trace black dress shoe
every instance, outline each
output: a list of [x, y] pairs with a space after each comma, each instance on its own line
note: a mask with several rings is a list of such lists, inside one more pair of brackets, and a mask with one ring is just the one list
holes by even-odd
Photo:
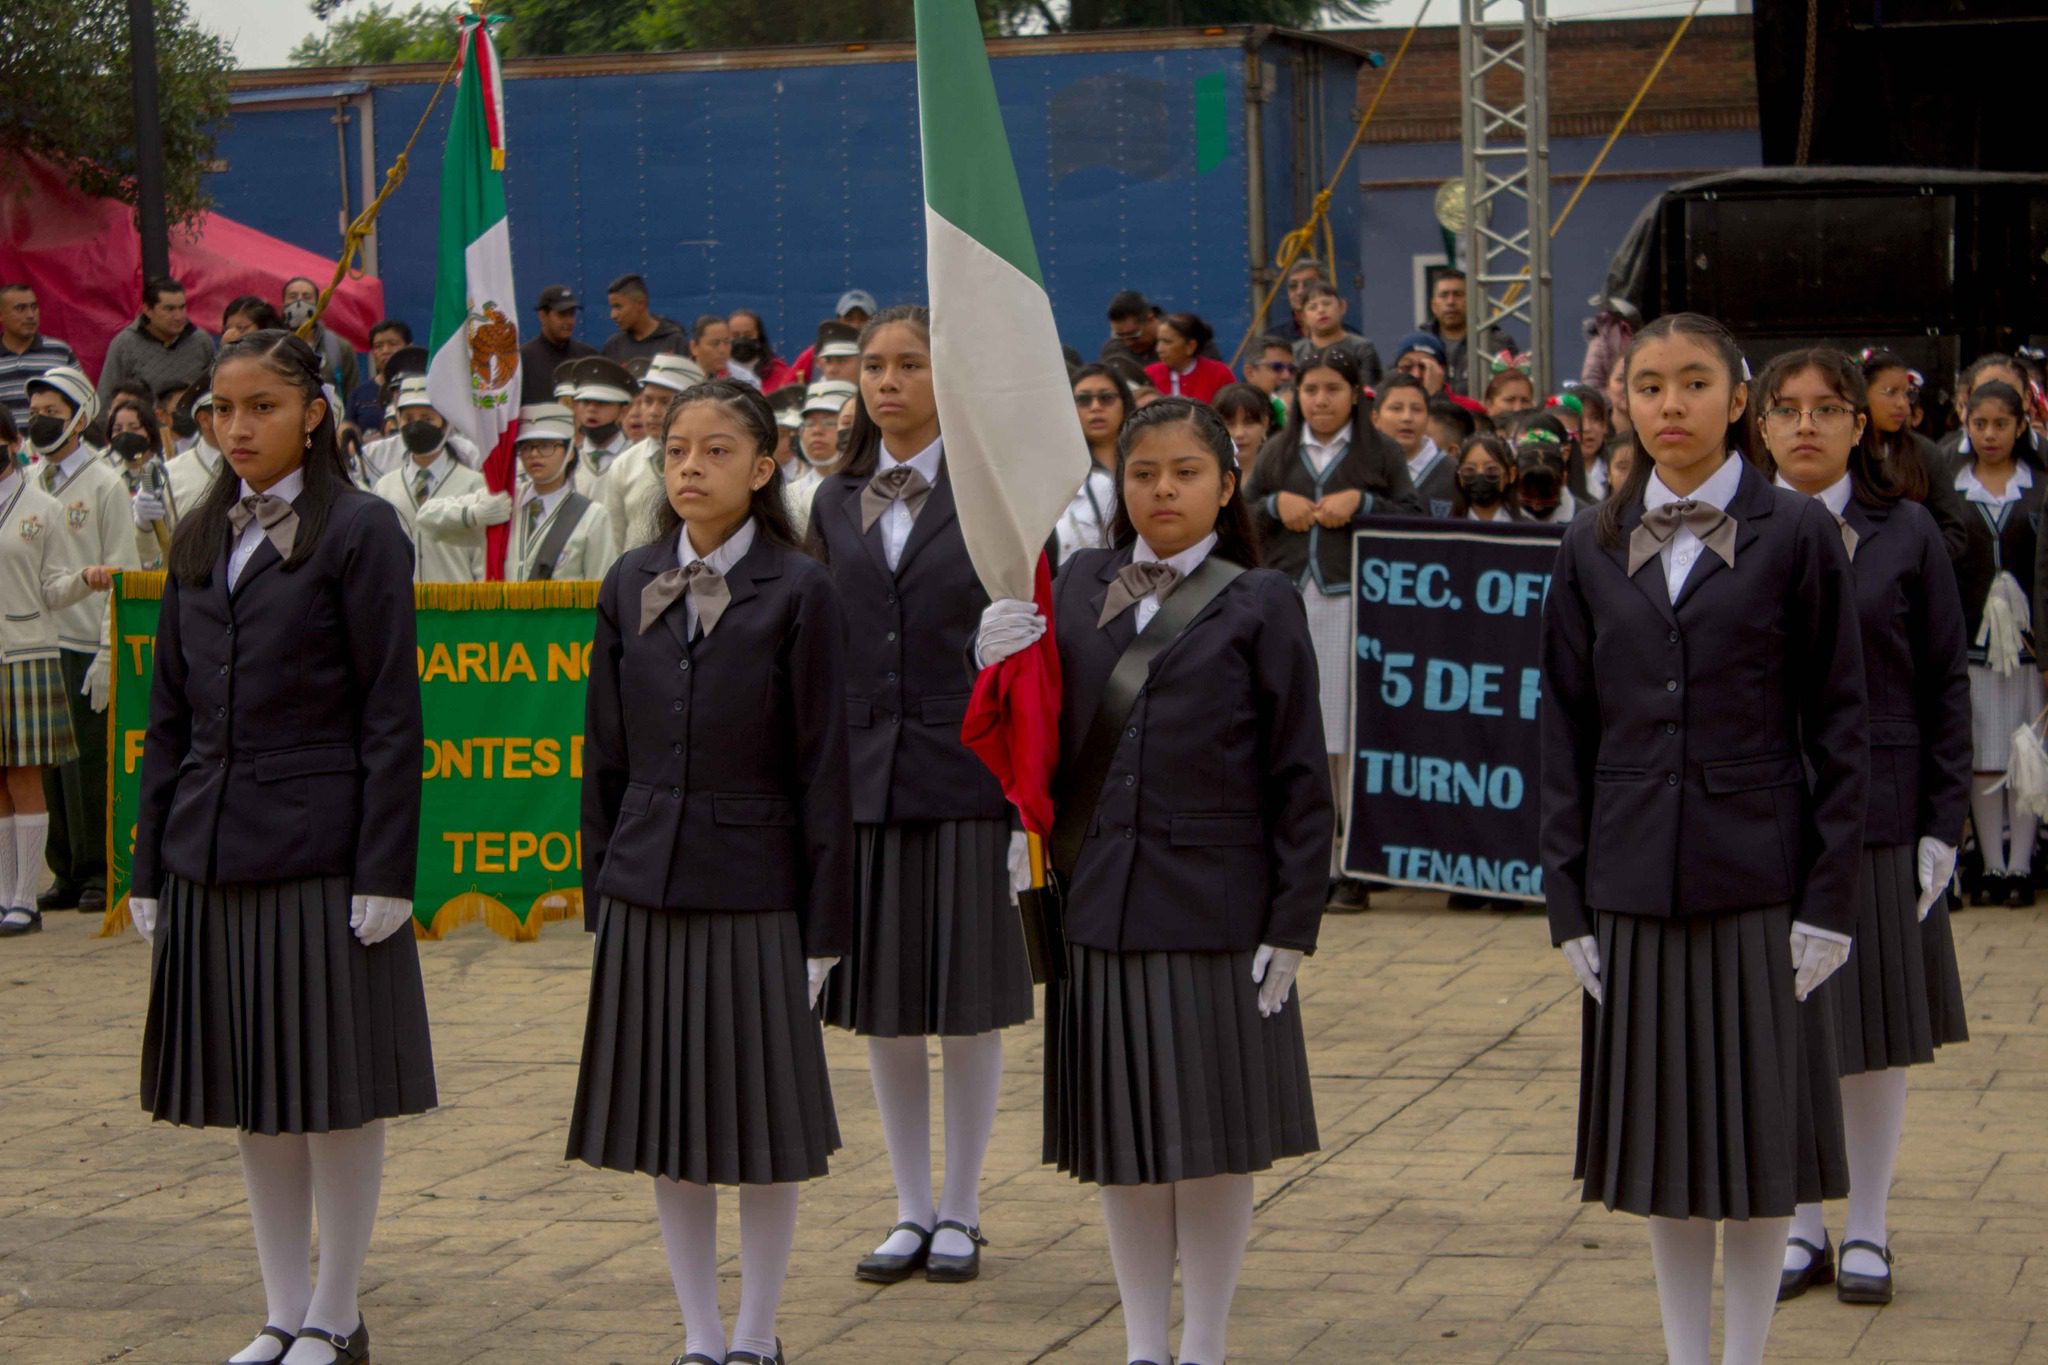
[[1836, 1283], [1838, 1301], [1851, 1304], [1882, 1305], [1892, 1303], [1893, 1296], [1892, 1256], [1888, 1249], [1867, 1240], [1845, 1241], [1840, 1250], [1845, 1255], [1854, 1248], [1869, 1251], [1881, 1256], [1888, 1269], [1884, 1275], [1869, 1275], [1840, 1270]]
[[890, 1229], [891, 1237], [896, 1231], [908, 1230], [917, 1234], [921, 1241], [915, 1251], [905, 1254], [871, 1253], [856, 1265], [856, 1278], [863, 1281], [886, 1284], [901, 1283], [927, 1264], [933, 1233], [915, 1222], [904, 1221]]
[[78, 895], [77, 909], [87, 914], [104, 914], [106, 907], [106, 895], [103, 888], [88, 887]]
[[4, 911], [5, 918], [0, 918], [0, 937], [17, 936], [39, 931], [43, 928], [42, 911], [23, 907], [15, 907]]
[[2031, 874], [2015, 874], [2006, 879], [2004, 905], [2014, 908], [2028, 908], [2036, 905], [2036, 891]]
[[1980, 875], [1969, 897], [1971, 905], [1981, 907], [2004, 904], [2006, 892], [2006, 879], [2003, 874], [1986, 871]]
[[670, 1365], [724, 1365], [714, 1357], [701, 1353], [693, 1353], [676, 1357]]
[[945, 1220], [938, 1223], [934, 1231], [934, 1238], [938, 1231], [950, 1229], [961, 1233], [972, 1243], [968, 1254], [959, 1256], [942, 1254], [935, 1252], [929, 1254], [926, 1267], [926, 1277], [930, 1283], [963, 1283], [977, 1279], [980, 1271], [981, 1248], [987, 1244], [978, 1227], [971, 1227], [954, 1220]]
[[368, 1365], [370, 1341], [366, 1321], [359, 1319], [357, 1328], [346, 1336], [317, 1327], [302, 1327], [297, 1340], [310, 1340], [325, 1343], [334, 1348], [336, 1362], [346, 1362], [350, 1365]]
[[293, 1335], [274, 1325], [266, 1324], [257, 1335], [258, 1338], [268, 1337], [278, 1343], [276, 1351], [266, 1361], [250, 1362], [231, 1362], [230, 1365], [277, 1365], [289, 1351], [295, 1339]]
[[1785, 1302], [1803, 1295], [1809, 1288], [1830, 1283], [1836, 1276], [1834, 1256], [1825, 1232], [1822, 1245], [1817, 1247], [1802, 1238], [1789, 1238], [1788, 1245], [1803, 1248], [1810, 1256], [1807, 1265], [1801, 1270], [1782, 1269], [1778, 1301]]
[[782, 1345], [778, 1337], [775, 1353], [772, 1357], [749, 1351], [728, 1352], [723, 1365], [785, 1365]]
[[1370, 908], [1370, 893], [1364, 882], [1354, 878], [1341, 878], [1332, 883], [1326, 906], [1329, 912], [1341, 914], [1360, 913]]
[[36, 909], [46, 912], [79, 908], [81, 897], [80, 889], [67, 887], [59, 883], [37, 896]]

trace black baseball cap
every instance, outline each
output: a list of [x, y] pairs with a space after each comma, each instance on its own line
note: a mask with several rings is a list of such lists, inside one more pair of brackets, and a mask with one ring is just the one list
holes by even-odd
[[539, 296], [536, 307], [540, 311], [573, 311], [580, 310], [580, 303], [571, 289], [567, 285], [555, 284], [544, 287]]

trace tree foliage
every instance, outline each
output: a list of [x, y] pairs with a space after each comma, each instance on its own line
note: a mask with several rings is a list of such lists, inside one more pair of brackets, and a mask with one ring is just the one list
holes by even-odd
[[[0, 153], [17, 150], [39, 155], [65, 168], [71, 183], [85, 192], [133, 204], [136, 145], [127, 5], [124, 0], [0, 0]], [[216, 127], [228, 112], [227, 75], [235, 63], [228, 42], [192, 23], [183, 0], [155, 0], [166, 207], [173, 222], [186, 221], [208, 206], [200, 177], [213, 156]]]
[[[495, 0], [488, 9], [511, 19], [498, 33], [508, 57], [601, 52], [736, 48], [780, 44], [866, 42], [909, 38], [914, 30], [912, 0], [574, 0]], [[1305, 28], [1334, 21], [1355, 22], [1369, 18], [1380, 0], [976, 0], [990, 34], [1056, 33], [1132, 27], [1260, 23]], [[447, 60], [453, 51], [456, 4], [414, 4], [407, 10], [381, 0], [311, 0], [313, 11], [331, 24], [325, 35], [305, 40], [291, 55], [297, 65], [341, 65], [413, 60]]]

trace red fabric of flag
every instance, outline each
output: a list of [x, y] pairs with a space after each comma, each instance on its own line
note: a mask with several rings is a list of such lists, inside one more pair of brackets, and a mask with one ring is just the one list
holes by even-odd
[[1052, 781], [1058, 764], [1061, 675], [1058, 652], [1050, 625], [1052, 618], [1051, 575], [1048, 560], [1041, 554], [1037, 567], [1033, 599], [1049, 627], [1036, 643], [979, 673], [962, 727], [962, 739], [998, 779], [1006, 796], [1019, 811], [1026, 829], [1043, 837], [1050, 837], [1053, 820]]

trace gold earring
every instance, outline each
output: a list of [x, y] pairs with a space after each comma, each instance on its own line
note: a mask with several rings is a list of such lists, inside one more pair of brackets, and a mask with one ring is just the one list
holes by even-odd
[[308, 432], [305, 436], [304, 443], [304, 449], [310, 452], [312, 444], [312, 433]]

